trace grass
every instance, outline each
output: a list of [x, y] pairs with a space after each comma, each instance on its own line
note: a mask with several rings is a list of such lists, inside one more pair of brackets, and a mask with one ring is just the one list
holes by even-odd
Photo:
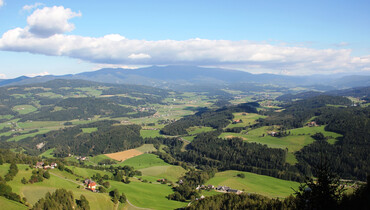
[[2, 209], [27, 209], [29, 208], [24, 205], [23, 205], [20, 203], [10, 200], [9, 200], [4, 197], [0, 196], [0, 205]]
[[32, 112], [37, 111], [37, 108], [31, 105], [17, 105], [18, 106], [14, 106], [12, 109], [20, 114], [27, 114]]
[[164, 178], [173, 182], [179, 181], [178, 180], [178, 178], [183, 176], [185, 174], [186, 170], [179, 166], [168, 165], [166, 166], [155, 166], [147, 168], [142, 169], [140, 170], [142, 173], [142, 177], [143, 179], [147, 179], [149, 181], [155, 182], [156, 180]]
[[52, 154], [55, 148], [51, 148], [53, 149], [50, 149], [39, 155], [40, 157], [53, 158], [53, 155]]
[[267, 117], [262, 115], [251, 113], [245, 113], [245, 115], [242, 114], [244, 113], [233, 113], [234, 117], [234, 118], [232, 119], [237, 120], [241, 119], [242, 121], [241, 123], [233, 124], [229, 124], [226, 128], [240, 127], [244, 127], [258, 123], [255, 121], [260, 118], [264, 118]]
[[142, 138], [149, 138], [149, 137], [153, 138], [162, 136], [159, 132], [159, 130], [140, 130], [140, 134]]
[[171, 187], [163, 184], [154, 184], [138, 182], [132, 182], [129, 184], [125, 184], [121, 182], [111, 181], [111, 185], [118, 189], [119, 192], [123, 192], [131, 203], [137, 207], [154, 209], [158, 210], [173, 209], [184, 207], [188, 204], [186, 203], [180, 202], [166, 199], [166, 196], [173, 193]]
[[[231, 170], [227, 171], [216, 173], [215, 177], [207, 181], [206, 185], [212, 184], [210, 185], [220, 186], [218, 185], [225, 186], [223, 185], [230, 187], [234, 189], [242, 190], [249, 193], [255, 193], [263, 195], [270, 197], [286, 197], [295, 192], [290, 188], [298, 189], [299, 183], [296, 182], [283, 180], [267, 176], [255, 174], [254, 173], [244, 172]], [[236, 175], [240, 173], [243, 173], [245, 176], [245, 178], [240, 178]]]
[[165, 162], [157, 156], [153, 154], [144, 154], [137, 156], [124, 161], [119, 164], [120, 165], [126, 165], [134, 167], [136, 169], [141, 169], [156, 166], [164, 166], [169, 165], [169, 164]]
[[39, 130], [38, 132], [26, 134], [21, 135], [13, 137], [7, 140], [8, 141], [16, 141], [16, 142], [26, 138], [29, 137], [33, 137], [39, 134], [44, 134], [49, 132], [51, 130], [45, 129], [41, 129], [43, 130]]
[[110, 158], [105, 155], [101, 154], [103, 155], [98, 155], [93, 157], [89, 157], [89, 161], [85, 162], [85, 164], [89, 165], [89, 163], [93, 162], [91, 163], [94, 163], [91, 165], [99, 165], [97, 164], [103, 160], [108, 159], [109, 159], [113, 161], [114, 160]]
[[143, 144], [143, 145], [137, 148], [134, 148], [137, 150], [141, 152], [146, 153], [157, 151], [157, 150], [154, 146], [153, 144]]
[[96, 127], [93, 127], [89, 128], [82, 128], [82, 132], [85, 133], [91, 133], [96, 131], [99, 129]]
[[85, 178], [90, 178], [97, 173], [100, 173], [103, 177], [106, 173], [110, 178], [112, 175], [112, 173], [105, 171], [91, 169], [87, 168], [83, 168], [72, 166], [66, 166], [69, 168], [73, 171], [74, 174], [81, 176]]
[[193, 135], [206, 132], [215, 131], [213, 130], [216, 130], [211, 127], [197, 126], [193, 127], [191, 127], [187, 129], [186, 129], [189, 134], [192, 135]]

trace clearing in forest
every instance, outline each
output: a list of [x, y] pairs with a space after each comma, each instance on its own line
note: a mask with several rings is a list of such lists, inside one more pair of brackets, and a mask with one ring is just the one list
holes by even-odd
[[135, 149], [132, 149], [128, 150], [120, 152], [105, 154], [108, 157], [118, 161], [123, 161], [136, 156], [143, 154], [144, 153], [140, 151]]

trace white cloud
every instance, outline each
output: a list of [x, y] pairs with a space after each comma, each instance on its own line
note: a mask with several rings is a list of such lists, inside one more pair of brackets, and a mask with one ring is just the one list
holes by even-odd
[[27, 5], [23, 6], [22, 10], [27, 11], [28, 11], [32, 10], [36, 8], [45, 5], [42, 3], [36, 2], [36, 3], [31, 5]]
[[0, 74], [0, 79], [6, 79], [7, 78], [5, 74]]
[[117, 68], [132, 69], [136, 69], [144, 67], [148, 67], [146, 66], [140, 66], [130, 65], [114, 64], [95, 64], [92, 69], [94, 70], [98, 70], [104, 68]]
[[26, 74], [25, 76], [31, 77], [42, 76], [50, 75], [50, 73], [46, 72], [40, 72], [42, 73], [38, 73]]
[[53, 7], [43, 7], [45, 8], [35, 10], [27, 19], [28, 27], [28, 31], [34, 35], [41, 37], [49, 37], [56, 34], [62, 34], [66, 32], [72, 31], [75, 26], [67, 21], [71, 18], [81, 16], [81, 13], [76, 13], [71, 11], [71, 9], [67, 8], [66, 9], [62, 6], [55, 6]]
[[4, 1], [2, 0], [0, 0], [0, 6], [1, 8], [4, 4]]
[[146, 59], [151, 58], [151, 56], [147, 54], [143, 53], [136, 54], [134, 53], [130, 55], [129, 54], [128, 58], [133, 59]]
[[368, 71], [370, 64], [370, 56], [352, 57], [350, 49], [315, 49], [299, 46], [294, 47], [280, 44], [274, 45], [263, 42], [259, 43], [244, 40], [240, 41], [218, 40], [198, 39], [200, 38], [179, 41], [175, 40], [165, 40], [153, 41], [128, 39], [118, 34], [110, 34], [97, 38], [63, 34], [74, 29], [74, 25], [68, 22], [69, 19], [81, 15], [63, 7], [46, 7], [34, 11], [27, 19], [28, 25], [24, 28], [15, 28], [4, 33], [0, 40], [0, 50], [32, 53], [57, 56], [65, 56], [99, 64], [126, 66], [136, 66], [182, 64], [231, 68], [259, 73], [263, 72], [282, 73], [295, 75], [305, 74], [356, 71]]

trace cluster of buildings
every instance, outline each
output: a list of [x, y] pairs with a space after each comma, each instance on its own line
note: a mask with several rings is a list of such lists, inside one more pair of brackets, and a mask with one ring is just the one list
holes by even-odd
[[57, 167], [57, 163], [52, 162], [50, 165], [47, 165], [43, 162], [37, 162], [35, 168], [50, 169], [58, 168]]
[[202, 185], [198, 185], [196, 188], [196, 190], [201, 190], [199, 189], [206, 190], [211, 190], [213, 189], [221, 192], [228, 193], [232, 193], [241, 194], [243, 191], [238, 190], [230, 188], [231, 187], [225, 186], [220, 186], [216, 187], [213, 185], [206, 185], [208, 186]]
[[217, 186], [219, 187], [215, 188], [215, 190], [222, 192], [230, 193], [241, 194], [243, 191], [238, 190], [230, 188], [231, 187], [225, 186]]

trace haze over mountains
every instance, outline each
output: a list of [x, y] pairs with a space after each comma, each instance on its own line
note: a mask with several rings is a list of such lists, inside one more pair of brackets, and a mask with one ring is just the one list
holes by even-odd
[[192, 66], [166, 66], [164, 67], [156, 66], [136, 69], [106, 68], [95, 71], [79, 73], [80, 74], [55, 76], [51, 75], [34, 77], [30, 77], [22, 76], [17, 78], [11, 79], [0, 80], [0, 86], [11, 85], [31, 84], [48, 81], [55, 79], [79, 79], [106, 83], [125, 84], [133, 84], [146, 85], [165, 88], [177, 85], [202, 85], [213, 84], [224, 85], [238, 83], [255, 83], [284, 86], [286, 87], [293, 86], [325, 86], [325, 89], [358, 87], [370, 85], [370, 76], [360, 75], [351, 75], [347, 76], [339, 75], [322, 75], [300, 76], [292, 76], [272, 74], [253, 74], [242, 71], [217, 68], [207, 68]]

